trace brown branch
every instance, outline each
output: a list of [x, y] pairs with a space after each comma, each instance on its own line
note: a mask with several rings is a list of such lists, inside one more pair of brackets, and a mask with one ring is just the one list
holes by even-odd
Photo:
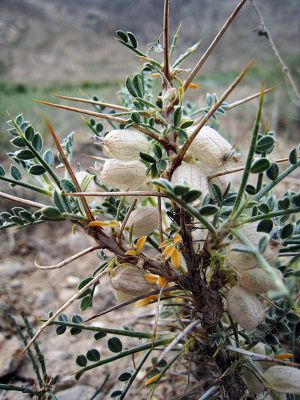
[[67, 196], [97, 196], [101, 197], [114, 196], [138, 196], [136, 197], [144, 196], [148, 197], [152, 196], [161, 197], [168, 197], [167, 195], [161, 192], [141, 191], [127, 191], [129, 192], [123, 191], [120, 191], [116, 192], [82, 192], [66, 193], [62, 193], [62, 195]]
[[170, 178], [176, 167], [180, 165], [188, 149], [197, 135], [205, 124], [207, 123], [210, 118], [216, 111], [224, 101], [234, 89], [240, 82], [254, 63], [252, 62], [246, 66], [230, 86], [226, 90], [219, 99], [209, 111], [201, 120], [197, 126], [194, 131], [188, 138], [178, 154], [173, 160], [170, 167], [170, 169], [168, 172]]
[[[229, 110], [243, 104], [252, 100], [259, 97], [262, 93], [261, 91], [259, 92], [258, 92], [245, 98], [239, 100], [229, 104], [226, 106], [225, 107], [226, 110]], [[266, 94], [272, 91], [277, 87], [275, 86], [272, 87], [264, 90], [263, 93]]]
[[[158, 204], [157, 203], [158, 211], [159, 225], [159, 229], [160, 243], [164, 242], [163, 241], [163, 234], [162, 217], [162, 204], [161, 197], [159, 197], [157, 198]], [[158, 187], [158, 192], [160, 192], [160, 190]]]
[[26, 205], [31, 206], [37, 208], [42, 208], [47, 207], [47, 205], [29, 200], [28, 200], [11, 195], [1, 192], [0, 193], [0, 197], [3, 198]]
[[170, 78], [169, 57], [169, 0], [164, 0], [164, 6], [163, 27], [163, 38], [164, 58], [163, 73], [168, 83], [170, 82]]
[[73, 261], [91, 252], [100, 248], [98, 244], [97, 246], [92, 246], [83, 250], [80, 252], [68, 258], [57, 264], [52, 265], [48, 266], [42, 266], [37, 263], [37, 257], [34, 264], [37, 268], [43, 270], [50, 270], [62, 268], [67, 265], [71, 263]]
[[281, 56], [272, 38], [271, 34], [269, 30], [265, 24], [263, 17], [258, 7], [257, 8], [256, 0], [251, 0], [251, 3], [253, 7], [257, 17], [261, 25], [260, 33], [263, 36], [267, 39], [276, 58], [278, 62], [282, 72], [286, 77], [286, 78], [290, 84], [299, 102], [300, 102], [300, 93], [294, 80], [287, 66]]
[[[75, 186], [77, 191], [81, 191], [81, 188], [76, 177], [70, 164], [58, 139], [50, 122], [47, 118], [44, 118], [46, 124], [51, 134], [53, 139], [62, 159], [65, 166]], [[92, 214], [87, 202], [84, 196], [83, 196], [81, 200], [86, 214], [89, 220], [92, 221], [94, 220], [93, 214]]]
[[129, 208], [125, 216], [120, 229], [119, 234], [118, 232], [117, 242], [119, 245], [121, 244], [122, 234], [125, 228], [125, 227], [130, 215], [134, 209], [137, 202], [137, 199], [134, 199]]

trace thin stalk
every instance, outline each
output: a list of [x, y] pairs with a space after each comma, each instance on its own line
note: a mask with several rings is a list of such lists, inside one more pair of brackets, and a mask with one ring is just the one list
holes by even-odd
[[120, 395], [119, 400], [123, 400], [128, 392], [130, 388], [137, 376], [142, 367], [148, 358], [152, 351], [152, 349], [148, 349], [150, 350], [146, 351], [140, 362], [134, 372], [131, 376], [123, 390], [122, 394]]
[[[150, 339], [153, 337], [151, 333], [137, 331], [125, 330], [116, 329], [103, 327], [87, 326], [83, 324], [67, 322], [63, 321], [55, 320], [51, 322], [51, 325], [56, 325], [79, 329], [94, 332], [101, 332], [109, 334], [124, 336], [129, 337]], [[45, 319], [41, 321], [45, 322]]]
[[110, 363], [119, 359], [145, 350], [152, 349], [159, 346], [168, 344], [170, 342], [171, 338], [166, 338], [168, 339], [161, 339], [153, 342], [149, 342], [139, 346], [130, 349], [120, 353], [116, 355], [105, 359], [83, 368], [79, 371], [76, 374], [76, 378], [79, 379], [82, 375], [83, 373], [87, 371], [108, 363]]
[[252, 161], [254, 156], [256, 145], [258, 135], [260, 126], [264, 96], [263, 87], [260, 98], [259, 105], [255, 123], [253, 129], [252, 137], [249, 149], [245, 166], [243, 175], [237, 196], [234, 204], [233, 209], [229, 218], [230, 220], [234, 220], [241, 204], [245, 192], [245, 188], [250, 174]]
[[171, 68], [173, 70], [180, 64], [185, 60], [198, 49], [201, 42], [202, 41], [199, 41], [197, 42], [186, 50], [186, 51], [177, 58]]
[[180, 32], [182, 24], [182, 20], [179, 24], [179, 25], [177, 29], [173, 38], [173, 40], [170, 47], [169, 58], [169, 60], [171, 60], [173, 55], [173, 53], [175, 49], [176, 45]]
[[130, 113], [130, 109], [126, 107], [119, 105], [94, 100], [82, 98], [73, 97], [61, 95], [56, 95], [54, 96], [63, 99], [79, 102], [90, 104], [103, 106], [105, 107], [114, 109], [122, 111], [129, 111]]
[[192, 133], [188, 138], [178, 154], [175, 159], [174, 159], [170, 168], [170, 176], [179, 164], [180, 165], [187, 151], [194, 140], [202, 128], [208, 121], [215, 112], [220, 106], [223, 102], [241, 81], [251, 67], [252, 67], [253, 63], [251, 62], [246, 66], [230, 86], [226, 90], [219, 99], [209, 111], [201, 120]]
[[243, 220], [242, 224], [250, 223], [251, 222], [258, 221], [264, 219], [268, 219], [281, 216], [292, 214], [296, 214], [296, 213], [300, 212], [300, 207], [295, 207], [297, 208], [292, 208], [285, 210], [280, 210], [276, 211], [266, 214], [259, 215], [245, 219], [246, 220]]
[[[163, 241], [163, 231], [162, 214], [162, 202], [161, 197], [158, 197], [157, 199], [158, 217], [159, 227], [159, 231], [160, 243], [164, 242]], [[158, 192], [160, 192], [159, 188], [158, 187]]]
[[296, 169], [300, 166], [300, 160], [295, 164], [291, 165], [276, 178], [276, 180], [272, 181], [272, 182], [265, 186], [256, 194], [252, 197], [253, 202], [254, 201], [257, 201], [261, 199], [264, 195], [272, 189], [280, 182], [283, 180]]
[[120, 197], [124, 196], [139, 197], [144, 196], [148, 197], [152, 196], [161, 197], [168, 197], [167, 195], [161, 192], [143, 191], [127, 191], [129, 192], [123, 191], [119, 191], [115, 192], [80, 192], [62, 193], [63, 196], [97, 196], [101, 197], [114, 196], [120, 196]]
[[15, 185], [18, 185], [28, 189], [45, 195], [51, 197], [52, 195], [53, 194], [49, 191], [45, 189], [39, 187], [35, 185], [30, 184], [22, 181], [18, 181], [14, 179], [5, 177], [6, 176], [0, 176], [0, 180], [2, 180], [11, 183]]
[[163, 72], [165, 76], [167, 81], [170, 82], [170, 78], [169, 57], [169, 0], [164, 0], [164, 4], [163, 25], [163, 37], [164, 57]]
[[1, 192], [0, 193], [0, 197], [22, 204], [33, 207], [38, 208], [42, 208], [47, 207], [47, 205], [29, 200], [21, 198], [11, 195]]
[[8, 384], [4, 384], [0, 383], [0, 390], [11, 391], [16, 391], [32, 395], [34, 395], [38, 396], [40, 393], [39, 391], [35, 391], [29, 388], [17, 386], [18, 385]]

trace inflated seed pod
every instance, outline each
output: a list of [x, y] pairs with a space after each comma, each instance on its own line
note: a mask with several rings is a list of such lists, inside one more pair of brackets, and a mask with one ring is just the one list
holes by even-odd
[[[254, 394], [258, 394], [264, 391], [265, 387], [263, 383], [259, 380], [253, 372], [247, 368], [243, 368], [242, 371], [242, 376], [245, 383], [249, 391]], [[261, 374], [263, 374], [263, 370], [258, 366], [256, 367], [260, 370]]]
[[113, 289], [113, 292], [116, 300], [120, 303], [122, 303], [130, 300], [135, 297], [137, 296], [125, 293], [124, 292]]
[[119, 291], [125, 294], [137, 296], [146, 293], [151, 289], [152, 285], [144, 279], [144, 273], [143, 269], [129, 263], [121, 264], [112, 270], [110, 274], [110, 278], [111, 286], [117, 291]]
[[[267, 391], [265, 391], [257, 395], [255, 400], [275, 400], [275, 398]], [[285, 394], [280, 393], [276, 393], [279, 399], [282, 400], [286, 400], [287, 398]]]
[[235, 286], [229, 290], [227, 297], [227, 307], [229, 314], [233, 320], [237, 322], [244, 330], [249, 331], [257, 327], [264, 319], [264, 310], [262, 305], [258, 298], [254, 294], [249, 292], [245, 289], [239, 286]]
[[[171, 181], [172, 185], [182, 185], [187, 184], [190, 189], [195, 189], [201, 191], [203, 195], [208, 191], [208, 184], [206, 176], [204, 172], [200, 169], [198, 165], [194, 164], [183, 163], [178, 167], [176, 168], [173, 174]], [[196, 205], [201, 201], [198, 199], [195, 203]]]
[[[236, 251], [232, 251], [232, 245], [239, 243], [237, 240], [234, 240], [228, 249], [228, 252], [225, 258], [226, 265], [238, 271], [246, 271], [257, 267], [257, 260], [255, 255], [248, 253], [243, 253]], [[257, 247], [261, 238], [268, 235], [265, 233], [256, 231], [257, 223], [247, 224], [240, 228], [241, 232], [246, 236], [251, 243]], [[263, 255], [271, 266], [278, 257], [278, 244], [270, 241], [266, 250]]]
[[283, 393], [296, 394], [300, 394], [300, 369], [293, 367], [277, 365], [265, 370], [264, 377], [269, 384], [277, 391]]
[[[102, 191], [100, 187], [96, 184], [94, 180], [88, 172], [84, 171], [79, 171], [75, 173], [75, 175], [77, 180], [82, 189], [87, 192], [100, 192]], [[92, 202], [94, 201], [98, 203], [102, 203], [103, 202], [103, 198], [96, 196], [87, 196], [86, 198], [88, 202]], [[83, 188], [82, 185], [83, 182], [86, 177], [91, 177], [91, 178], [86, 188]]]
[[[236, 157], [232, 145], [221, 135], [217, 131], [212, 128], [208, 126], [204, 126], [197, 135], [190, 147], [190, 150], [194, 157], [203, 163], [207, 168], [215, 169], [223, 165], [232, 160]], [[194, 132], [195, 128], [193, 125], [186, 130], [188, 135], [190, 135]]]
[[136, 130], [124, 129], [117, 129], [109, 132], [104, 138], [102, 144], [104, 153], [109, 157], [114, 159], [121, 160], [135, 160], [140, 158], [140, 152], [146, 153], [149, 151], [150, 143], [145, 136], [140, 132]]
[[[259, 267], [244, 271], [239, 273], [238, 280], [240, 285], [249, 291], [255, 293], [265, 293], [271, 290], [277, 290], [278, 288], [269, 274]], [[276, 268], [272, 268], [273, 272], [280, 278], [282, 279], [282, 275], [280, 271]]]
[[148, 235], [157, 229], [159, 220], [158, 209], [155, 207], [149, 206], [145, 206], [137, 209], [132, 212], [129, 217], [125, 227], [126, 230], [132, 231], [133, 235], [138, 237]]
[[134, 189], [140, 185], [145, 181], [146, 177], [146, 168], [143, 163], [137, 160], [129, 161], [124, 161], [113, 159], [109, 159], [104, 162], [103, 168], [100, 174], [100, 178], [103, 183], [108, 186], [126, 190]]

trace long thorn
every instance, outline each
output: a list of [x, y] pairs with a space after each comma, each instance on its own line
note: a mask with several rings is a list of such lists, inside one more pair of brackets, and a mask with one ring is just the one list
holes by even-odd
[[101, 197], [114, 196], [138, 196], [136, 197], [144, 196], [148, 197], [152, 196], [161, 197], [168, 197], [167, 195], [161, 192], [141, 191], [127, 191], [129, 192], [123, 191], [119, 191], [117, 192], [82, 192], [62, 193], [62, 195], [67, 196], [97, 196]]
[[77, 299], [89, 288], [98, 282], [100, 278], [104, 276], [107, 272], [106, 270], [105, 270], [96, 275], [96, 276], [81, 289], [78, 291], [66, 302], [38, 329], [36, 333], [31, 339], [23, 350], [19, 356], [20, 359], [27, 350], [40, 335], [49, 324], [53, 321], [67, 308]]
[[50, 270], [62, 268], [67, 265], [71, 263], [73, 261], [87, 254], [100, 248], [99, 246], [92, 246], [88, 248], [87, 248], [76, 254], [68, 258], [57, 264], [46, 266], [39, 265], [37, 262], [37, 257], [34, 263], [37, 268], [39, 269], [46, 270]]
[[[51, 134], [53, 139], [62, 159], [65, 166], [75, 186], [77, 191], [81, 191], [81, 188], [76, 177], [70, 164], [58, 139], [50, 122], [47, 118], [44, 118], [45, 122]], [[83, 198], [81, 199], [86, 215], [90, 221], [94, 220], [93, 214], [92, 214], [85, 197], [81, 197]]]
[[0, 193], [0, 197], [3, 198], [26, 205], [37, 208], [42, 208], [47, 207], [47, 205], [29, 200], [28, 200], [11, 195], [1, 192]]
[[163, 40], [164, 54], [164, 58], [163, 73], [169, 83], [170, 79], [169, 58], [169, 0], [164, 0], [164, 7], [163, 28]]
[[73, 97], [61, 95], [55, 95], [55, 97], [68, 100], [85, 103], [89, 104], [98, 105], [122, 111], [130, 111], [130, 109], [126, 107], [114, 104], [107, 103], [105, 102], [88, 99], [82, 98]]

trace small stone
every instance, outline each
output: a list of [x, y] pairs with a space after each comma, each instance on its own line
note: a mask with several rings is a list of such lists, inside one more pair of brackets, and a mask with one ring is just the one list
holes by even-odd
[[35, 301], [35, 306], [39, 308], [42, 307], [49, 305], [50, 303], [54, 298], [54, 292], [51, 288], [40, 293], [37, 297]]
[[0, 340], [0, 361], [1, 359], [0, 368], [0, 377], [3, 377], [13, 373], [17, 370], [23, 360], [17, 358], [18, 352], [22, 350], [22, 346], [16, 336], [9, 339], [6, 339], [1, 333]]
[[94, 393], [95, 393], [95, 389], [93, 387], [85, 385], [78, 385], [71, 388], [61, 391], [56, 394], [57, 400], [80, 400], [87, 399], [91, 398]]

